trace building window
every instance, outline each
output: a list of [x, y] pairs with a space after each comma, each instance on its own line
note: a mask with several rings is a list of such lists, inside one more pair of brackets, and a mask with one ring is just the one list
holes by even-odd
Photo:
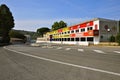
[[76, 38], [75, 41], [79, 41], [79, 38]]
[[64, 41], [64, 38], [62, 38], [62, 41]]
[[63, 32], [63, 34], [66, 34], [66, 32]]
[[70, 41], [70, 38], [68, 38], [68, 41]]
[[55, 41], [55, 39], [52, 39], [52, 41]]
[[88, 30], [93, 30], [93, 27], [88, 27], [87, 30], [90, 31]]
[[61, 41], [61, 38], [59, 38], [59, 41]]
[[93, 37], [87, 37], [87, 41], [93, 41]]
[[74, 30], [72, 30], [71, 33], [74, 33]]
[[74, 38], [71, 38], [71, 41], [74, 41]]
[[84, 28], [80, 30], [82, 31], [80, 32], [85, 32], [85, 28]]
[[59, 38], [57, 38], [57, 41], [59, 41]]
[[89, 27], [88, 26], [87, 31], [89, 31]]
[[57, 41], [57, 39], [54, 40]]
[[70, 31], [68, 31], [68, 34], [70, 34]]
[[57, 38], [57, 41], [59, 41], [59, 38]]
[[90, 27], [90, 30], [93, 30], [93, 27]]
[[65, 39], [64, 37], [64, 41], [67, 41], [66, 37]]
[[62, 38], [62, 42], [64, 39], [65, 38]]
[[86, 39], [87, 38], [83, 37], [82, 36], [81, 41], [86, 41]]
[[78, 30], [80, 29], [76, 30], [76, 33], [80, 31]]

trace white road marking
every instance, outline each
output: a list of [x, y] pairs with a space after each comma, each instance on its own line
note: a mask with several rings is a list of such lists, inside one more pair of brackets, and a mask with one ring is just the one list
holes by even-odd
[[113, 51], [116, 53], [120, 54], [120, 51]]
[[64, 50], [70, 50], [72, 48], [67, 48]]
[[93, 50], [98, 53], [105, 54], [103, 51], [99, 50]]
[[120, 76], [120, 73], [113, 72], [100, 69], [93, 68], [89, 67], [83, 66], [78, 65], [65, 62], [55, 60], [46, 58], [33, 55], [21, 52], [17, 51], [4, 47], [6, 49], [13, 52], [21, 54], [27, 56], [34, 58], [37, 58], [38, 59], [47, 61], [56, 63], [60, 64], [74, 67], [79, 68], [80, 68], [93, 71], [104, 73], [110, 74], [118, 76]]
[[78, 49], [78, 51], [83, 52], [85, 50], [83, 49]]
[[57, 49], [62, 49], [62, 47], [58, 47]]

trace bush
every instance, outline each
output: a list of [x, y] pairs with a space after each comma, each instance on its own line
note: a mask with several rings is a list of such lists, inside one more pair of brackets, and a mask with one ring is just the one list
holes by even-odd
[[118, 33], [116, 37], [116, 41], [120, 46], [120, 33]]
[[110, 36], [109, 41], [111, 42], [115, 42], [115, 38], [112, 34], [112, 36]]

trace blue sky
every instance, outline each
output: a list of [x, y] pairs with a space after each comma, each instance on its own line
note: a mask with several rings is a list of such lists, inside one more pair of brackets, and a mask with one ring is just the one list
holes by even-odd
[[6, 4], [10, 9], [14, 17], [15, 22], [15, 26], [14, 29], [26, 30], [31, 31], [35, 31], [39, 28], [42, 27], [46, 27], [51, 28], [52, 24], [56, 21], [60, 21], [61, 20], [65, 21], [68, 25], [71, 25], [76, 24], [82, 21], [98, 17], [102, 18], [113, 19], [117, 20], [120, 19], [120, 0], [0, 0], [0, 4]]

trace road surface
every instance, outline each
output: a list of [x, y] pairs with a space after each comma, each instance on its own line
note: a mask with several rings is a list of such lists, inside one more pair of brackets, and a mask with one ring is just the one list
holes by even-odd
[[0, 47], [0, 80], [120, 80], [120, 48], [118, 47], [99, 47], [93, 46], [89, 47], [79, 46], [55, 46], [57, 45], [51, 46], [46, 46], [34, 47], [22, 45], [11, 45], [9, 46], [4, 47]]

